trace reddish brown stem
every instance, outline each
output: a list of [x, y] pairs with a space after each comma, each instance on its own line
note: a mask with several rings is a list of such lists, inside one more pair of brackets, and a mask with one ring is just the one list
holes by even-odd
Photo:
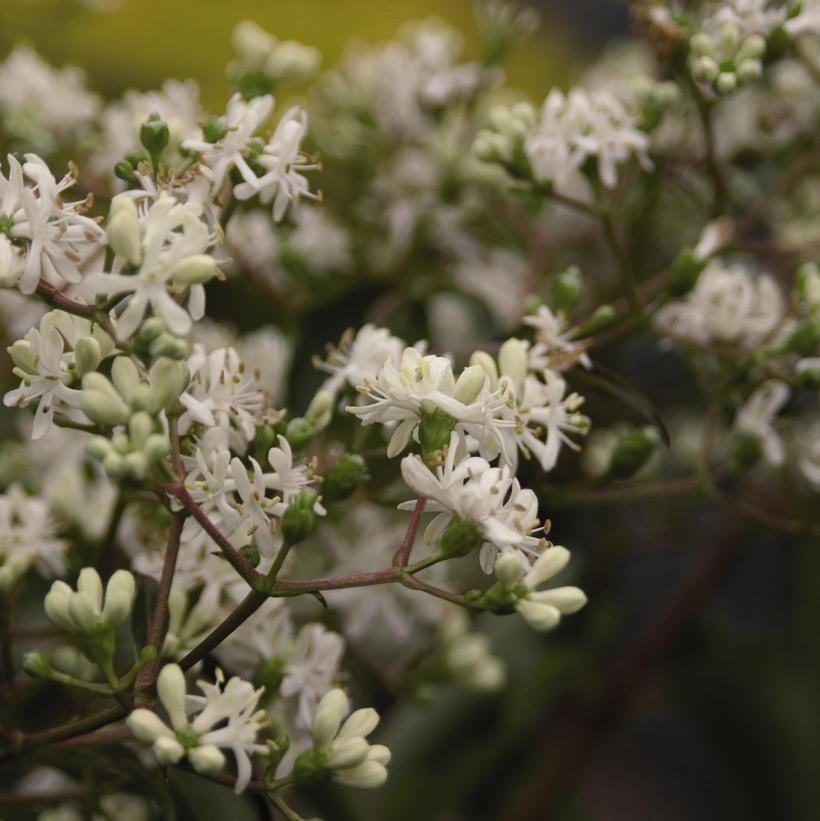
[[394, 567], [404, 567], [408, 564], [415, 538], [425, 506], [426, 501], [425, 497], [420, 495], [416, 501], [415, 507], [412, 513], [404, 539], [394, 555], [392, 563]]

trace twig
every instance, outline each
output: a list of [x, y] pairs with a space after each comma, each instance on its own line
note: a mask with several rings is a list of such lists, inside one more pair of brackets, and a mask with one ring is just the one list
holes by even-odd
[[416, 534], [425, 508], [426, 500], [424, 496], [419, 495], [410, 519], [404, 539], [394, 555], [392, 563], [394, 567], [403, 567], [408, 564]]

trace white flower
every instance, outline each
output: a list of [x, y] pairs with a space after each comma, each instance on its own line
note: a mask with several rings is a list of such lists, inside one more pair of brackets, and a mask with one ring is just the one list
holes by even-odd
[[219, 677], [217, 685], [199, 680], [197, 684], [204, 696], [186, 696], [185, 676], [179, 666], [170, 663], [163, 667], [157, 679], [157, 689], [160, 701], [170, 720], [170, 728], [155, 713], [143, 708], [134, 710], [127, 719], [127, 726], [139, 741], [153, 746], [154, 753], [160, 764], [175, 764], [186, 756], [197, 772], [211, 773], [221, 770], [225, 764], [225, 757], [220, 748], [231, 750], [236, 759], [237, 769], [236, 793], [243, 792], [251, 777], [251, 754], [265, 749], [255, 741], [263, 724], [264, 712], [256, 709], [264, 688], [254, 689], [251, 684], [235, 676], [222, 686]]
[[520, 563], [510, 556], [501, 557], [496, 564], [496, 574], [501, 584], [513, 592], [515, 599], [515, 608], [526, 621], [537, 630], [550, 630], [560, 622], [562, 615], [577, 612], [586, 604], [587, 599], [584, 593], [577, 587], [563, 587], [540, 591], [536, 589], [557, 574], [567, 565], [570, 559], [570, 552], [562, 546], [554, 545], [546, 549], [535, 562], [531, 569], [525, 573]]
[[65, 571], [65, 553], [68, 543], [55, 537], [55, 526], [49, 514], [48, 506], [42, 499], [32, 496], [27, 496], [19, 485], [13, 484], [0, 498], [0, 589], [7, 590], [33, 565], [41, 575], [48, 577], [62, 575]]
[[76, 591], [63, 581], [55, 581], [44, 600], [44, 609], [49, 619], [62, 629], [74, 634], [90, 634], [114, 630], [129, 618], [136, 593], [135, 580], [130, 572], [123, 570], [116, 571], [109, 580], [103, 593], [102, 581], [95, 568], [85, 567], [79, 574]]
[[321, 699], [331, 688], [338, 675], [338, 670], [344, 651], [344, 641], [342, 637], [317, 623], [304, 625], [300, 630], [287, 663], [280, 690], [281, 695], [292, 705], [291, 721], [298, 727], [306, 729], [312, 725], [317, 707]]
[[382, 785], [387, 779], [386, 767], [390, 759], [390, 750], [382, 745], [370, 745], [365, 738], [376, 729], [380, 716], [371, 708], [357, 709], [342, 723], [348, 708], [347, 696], [342, 690], [334, 689], [325, 695], [319, 704], [312, 727], [313, 750], [319, 754], [321, 766], [331, 771], [333, 780], [348, 786], [364, 788], [374, 788]]
[[89, 125], [98, 112], [101, 102], [99, 97], [88, 90], [85, 84], [85, 72], [75, 66], [65, 66], [59, 69], [53, 68], [28, 46], [18, 44], [0, 65], [0, 109], [3, 113], [3, 129], [45, 150], [54, 150], [54, 136], [61, 140], [76, 138], [79, 130]]
[[2, 272], [4, 282], [10, 282], [19, 275], [19, 289], [26, 294], [34, 293], [40, 278], [61, 289], [68, 283], [78, 283], [82, 277], [79, 266], [83, 261], [83, 254], [92, 253], [101, 247], [102, 231], [96, 221], [85, 216], [86, 201], [63, 203], [61, 194], [77, 182], [73, 171], [57, 182], [42, 159], [34, 154], [27, 154], [23, 166], [12, 155], [8, 156], [9, 176], [0, 175], [0, 230], [15, 245], [24, 251], [25, 263], [21, 269], [19, 257], [6, 245], [6, 270]]
[[[457, 461], [457, 455], [461, 452], [458, 435], [453, 432], [444, 462], [431, 471], [417, 455], [405, 456], [401, 464], [402, 475], [406, 483], [419, 494], [427, 498], [426, 511], [439, 513], [427, 527], [424, 536], [428, 544], [434, 544], [454, 518], [472, 523], [478, 528], [486, 544], [481, 552], [481, 564], [485, 572], [491, 572], [496, 556], [503, 552], [518, 554], [521, 561], [526, 561], [526, 554], [538, 555], [544, 541], [531, 533], [541, 530], [537, 518], [537, 499], [532, 491], [522, 488], [508, 466], [493, 467], [482, 457], [468, 456]], [[400, 507], [407, 510], [411, 503], [403, 503]]]
[[556, 315], [547, 305], [540, 305], [535, 314], [525, 316], [521, 321], [535, 329], [537, 342], [529, 351], [530, 367], [534, 370], [542, 370], [548, 367], [562, 370], [578, 361], [586, 368], [591, 368], [591, 362], [580, 343], [571, 341], [572, 330], [567, 330], [565, 318], [561, 315]]
[[314, 197], [310, 192], [308, 182], [301, 172], [317, 169], [319, 165], [310, 161], [301, 153], [300, 146], [307, 129], [307, 114], [300, 107], [292, 107], [283, 115], [270, 139], [255, 160], [266, 171], [260, 178], [243, 175], [244, 182], [235, 187], [234, 193], [238, 200], [246, 200], [258, 194], [263, 203], [273, 202], [273, 219], [277, 222], [281, 220], [289, 204], [298, 200], [301, 196]]
[[[215, 652], [220, 662], [230, 670], [244, 677], [256, 679], [255, 675], [260, 667], [275, 660], [280, 660], [283, 672], [292, 650], [294, 628], [290, 610], [283, 599], [269, 599], [262, 607], [216, 648]], [[278, 695], [266, 686], [266, 695], [272, 697]]]
[[90, 158], [90, 165], [96, 175], [109, 178], [116, 163], [129, 155], [146, 155], [140, 140], [140, 128], [151, 114], [157, 114], [169, 127], [169, 144], [163, 152], [163, 159], [177, 165], [185, 161], [179, 151], [182, 141], [194, 137], [199, 131], [198, 125], [203, 116], [200, 105], [198, 84], [192, 80], [181, 81], [169, 79], [164, 82], [160, 90], [140, 91], [132, 89], [125, 92], [122, 99], [107, 105], [101, 117], [101, 138], [99, 146]]
[[175, 583], [170, 592], [168, 602], [168, 627], [162, 647], [162, 655], [180, 659], [189, 651], [198, 645], [230, 612], [220, 601], [223, 587], [217, 583], [206, 584], [195, 604], [191, 605], [189, 592], [177, 585], [175, 576]]
[[738, 412], [735, 421], [735, 427], [739, 433], [756, 441], [760, 446], [767, 462], [776, 467], [782, 464], [785, 456], [783, 443], [772, 422], [791, 396], [787, 383], [772, 379], [765, 382], [756, 389]]
[[291, 212], [296, 225], [286, 239], [286, 248], [300, 256], [311, 270], [317, 274], [324, 275], [333, 271], [348, 271], [352, 265], [351, 240], [347, 230], [329, 215], [326, 208], [303, 206]]
[[237, 93], [229, 101], [222, 125], [224, 132], [222, 138], [213, 143], [201, 138], [183, 140], [183, 147], [189, 151], [197, 152], [211, 182], [211, 192], [215, 195], [220, 192], [231, 169], [236, 167], [246, 183], [256, 183], [257, 177], [246, 161], [251, 139], [270, 114], [273, 104], [273, 97], [266, 95], [246, 101]]
[[356, 387], [376, 380], [382, 367], [389, 361], [398, 367], [406, 345], [404, 341], [390, 333], [388, 329], [366, 323], [355, 334], [351, 328], [344, 334], [338, 347], [330, 347], [326, 361], [316, 362], [318, 367], [333, 375], [323, 384], [323, 389], [335, 393], [346, 385]]
[[82, 423], [90, 421], [80, 409], [81, 391], [68, 385], [75, 381], [78, 375], [74, 368], [74, 354], [66, 349], [66, 339], [72, 336], [77, 326], [76, 318], [71, 318], [59, 311], [53, 311], [43, 316], [38, 327], [30, 329], [26, 336], [8, 349], [15, 366], [12, 372], [22, 380], [19, 387], [6, 393], [4, 397], [6, 407], [27, 405], [37, 399], [37, 405], [32, 432], [32, 439], [38, 439], [44, 436], [50, 428], [56, 411], [60, 412], [73, 421]]
[[258, 421], [265, 404], [265, 394], [259, 384], [256, 373], [249, 373], [234, 347], [219, 348], [207, 355], [202, 345], [196, 345], [188, 363], [191, 379], [190, 385], [179, 399], [187, 411], [180, 417], [180, 429], [184, 434], [194, 422], [221, 430], [221, 435], [210, 439], [208, 443], [216, 447], [231, 447], [242, 453], [254, 435]]
[[704, 345], [714, 342], [757, 345], [764, 343], [777, 328], [784, 314], [783, 299], [779, 287], [770, 276], [763, 274], [755, 277], [743, 266], [736, 264], [726, 264], [716, 259], [710, 262], [700, 275], [692, 291], [681, 300], [664, 306], [655, 316], [655, 325], [659, 331], [672, 337]]
[[[140, 266], [134, 274], [110, 273], [89, 274], [83, 283], [96, 294], [130, 294], [116, 324], [118, 335], [126, 340], [136, 332], [148, 310], [153, 309], [172, 333], [183, 335], [190, 330], [192, 321], [203, 317], [205, 307], [205, 292], [202, 284], [216, 274], [216, 265], [206, 252], [211, 242], [210, 231], [201, 218], [202, 208], [195, 202], [179, 203], [171, 196], [163, 191], [134, 226], [138, 232], [138, 258], [130, 261]], [[187, 311], [173, 298], [172, 293], [182, 293], [188, 287]], [[118, 199], [123, 217], [127, 217], [127, 199]], [[119, 255], [114, 261], [118, 269], [126, 261]]]
[[542, 182], [551, 182], [560, 188], [565, 186], [572, 174], [580, 168], [588, 158], [595, 157], [601, 180], [606, 187], [614, 188], [617, 183], [617, 167], [634, 155], [645, 168], [652, 167], [647, 154], [649, 146], [649, 137], [637, 128], [635, 118], [615, 96], [604, 90], [591, 91], [575, 88], [566, 95], [558, 89], [552, 89], [542, 107], [540, 119], [525, 141], [525, 149], [536, 178]]

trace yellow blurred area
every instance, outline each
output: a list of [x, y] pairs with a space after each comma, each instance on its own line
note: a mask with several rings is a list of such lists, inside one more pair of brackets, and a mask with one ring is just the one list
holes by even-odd
[[[114, 10], [95, 14], [77, 0], [0, 0], [0, 53], [5, 54], [18, 42], [28, 42], [54, 64], [72, 63], [88, 70], [90, 87], [110, 97], [128, 87], [155, 88], [166, 78], [194, 78], [201, 84], [205, 105], [220, 109], [228, 89], [223, 70], [232, 56], [230, 33], [237, 22], [249, 17], [281, 39], [294, 39], [317, 47], [323, 53], [323, 67], [332, 66], [344, 52], [345, 45], [353, 38], [374, 42], [389, 39], [403, 22], [437, 16], [464, 32], [467, 55], [475, 55], [476, 33], [470, 0], [299, 0], [290, 3], [279, 0], [128, 0]], [[510, 84], [541, 97], [546, 88], [565, 79], [572, 48], [566, 35], [545, 22], [545, 32], [523, 44], [507, 68]]]

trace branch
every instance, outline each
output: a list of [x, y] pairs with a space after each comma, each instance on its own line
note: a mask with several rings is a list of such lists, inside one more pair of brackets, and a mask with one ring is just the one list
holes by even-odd
[[[186, 510], [174, 512], [168, 532], [163, 565], [154, 607], [148, 631], [147, 646], [154, 648], [158, 657], [167, 630], [168, 616], [168, 602], [176, 566], [180, 543], [180, 538], [183, 526], [188, 514]], [[145, 689], [153, 686], [158, 670], [158, 664], [156, 660], [149, 664], [141, 671], [137, 685], [138, 689]]]
[[415, 507], [412, 513], [404, 539], [395, 554], [392, 563], [394, 567], [404, 567], [408, 564], [415, 537], [425, 506], [426, 501], [425, 497], [420, 495], [416, 501]]

